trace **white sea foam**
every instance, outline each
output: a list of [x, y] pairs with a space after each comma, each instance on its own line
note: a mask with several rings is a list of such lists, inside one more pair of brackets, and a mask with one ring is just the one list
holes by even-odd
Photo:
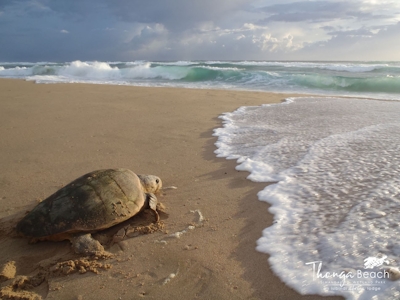
[[103, 79], [120, 79], [120, 74], [118, 67], [111, 67], [108, 63], [102, 62], [87, 62], [75, 61], [70, 64], [65, 66], [64, 66], [58, 70], [57, 75], [72, 78], [80, 78]]
[[[138, 65], [147, 64], [148, 62], [143, 60], [140, 60], [136, 61], [129, 62], [123, 63], [127, 66], [134, 66]], [[122, 65], [122, 62], [121, 63]]]
[[154, 62], [155, 64], [164, 65], [181, 66], [195, 65], [199, 64], [198, 62], [190, 61], [177, 61], [175, 62]]
[[234, 67], [221, 67], [205, 66], [199, 66], [199, 68], [210, 69], [208, 70], [224, 71], [240, 71], [241, 69]]
[[349, 64], [351, 65], [341, 64], [334, 64], [330, 65], [316, 65], [315, 67], [323, 69], [338, 71], [357, 72], [370, 72], [378, 68], [386, 67], [389, 65], [357, 65]]
[[[327, 272], [340, 274], [344, 270], [351, 270], [356, 277], [359, 271], [364, 273], [364, 258], [387, 255], [392, 268], [399, 267], [400, 237], [398, 233], [400, 216], [400, 103], [370, 100], [326, 98], [291, 99], [288, 105], [266, 105], [259, 107], [243, 107], [234, 112], [223, 115], [224, 127], [215, 130], [218, 140], [216, 153], [220, 156], [238, 160], [238, 170], [250, 171], [249, 179], [256, 181], [274, 182], [258, 193], [258, 198], [271, 204], [270, 212], [274, 214], [275, 223], [263, 231], [263, 235], [258, 241], [257, 250], [271, 254], [270, 263], [275, 273], [287, 284], [303, 294], [340, 295], [350, 299], [399, 299], [400, 291], [400, 282], [382, 279], [369, 285], [371, 278], [347, 278], [344, 286], [334, 286], [331, 279], [316, 278], [314, 273], [311, 262], [321, 262], [321, 275]], [[358, 289], [349, 290], [356, 279], [363, 282]], [[368, 271], [374, 276], [383, 274], [379, 268]]]

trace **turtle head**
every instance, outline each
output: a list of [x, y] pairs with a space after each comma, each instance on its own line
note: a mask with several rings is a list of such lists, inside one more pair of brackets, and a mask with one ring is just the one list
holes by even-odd
[[160, 178], [156, 176], [152, 175], [138, 175], [139, 178], [142, 184], [143, 188], [146, 193], [155, 193], [159, 191], [162, 187], [162, 182]]

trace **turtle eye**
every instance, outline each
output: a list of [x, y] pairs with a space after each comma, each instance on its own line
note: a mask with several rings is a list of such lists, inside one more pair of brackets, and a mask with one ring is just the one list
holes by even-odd
[[156, 183], [158, 184], [159, 183], [159, 179], [156, 179]]

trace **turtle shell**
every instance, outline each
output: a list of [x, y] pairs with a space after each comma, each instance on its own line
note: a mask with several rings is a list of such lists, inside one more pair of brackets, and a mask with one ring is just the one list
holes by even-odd
[[105, 229], [124, 221], [138, 213], [143, 208], [145, 201], [145, 194], [140, 180], [136, 174], [127, 169], [109, 169], [90, 172], [73, 181], [40, 203], [21, 220], [17, 225], [17, 231], [25, 236], [38, 239], [64, 240], [72, 233], [81, 232], [90, 232]]

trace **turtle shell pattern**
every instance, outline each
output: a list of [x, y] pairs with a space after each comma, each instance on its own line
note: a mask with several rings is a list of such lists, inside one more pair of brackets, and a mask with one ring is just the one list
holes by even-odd
[[90, 232], [108, 228], [124, 221], [138, 213], [144, 205], [146, 196], [142, 187], [140, 180], [136, 174], [127, 169], [109, 169], [90, 172], [73, 181], [40, 203], [21, 220], [17, 225], [17, 231], [28, 237], [43, 239], [61, 240], [67, 238], [69, 234], [79, 232]]

